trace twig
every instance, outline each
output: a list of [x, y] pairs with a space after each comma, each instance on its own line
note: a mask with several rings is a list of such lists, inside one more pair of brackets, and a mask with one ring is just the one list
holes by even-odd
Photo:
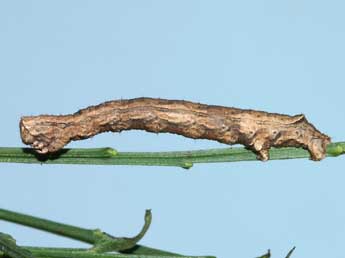
[[271, 254], [270, 249], [268, 249], [266, 254], [265, 254], [261, 256], [255, 258], [270, 258], [271, 256]]
[[288, 253], [285, 258], [290, 258], [296, 247], [293, 247]]
[[[139, 234], [132, 238], [120, 237], [114, 237], [98, 229], [86, 229], [52, 221], [28, 215], [6, 210], [0, 208], [0, 219], [31, 227], [52, 233], [88, 243], [94, 245], [90, 251], [97, 252], [123, 251], [135, 248], [137, 243], [144, 235], [147, 231], [150, 225], [152, 217], [150, 209], [145, 212], [145, 224]], [[145, 250], [146, 246], [141, 248]]]
[[[111, 148], [83, 149], [64, 149], [54, 154], [48, 155], [38, 155], [33, 149], [27, 148], [18, 148], [0, 147], [0, 162], [15, 163], [61, 164], [108, 165], [135, 165], [158, 166], [175, 166], [188, 169], [192, 167], [194, 163], [238, 162], [239, 161], [257, 161], [256, 156], [249, 150], [240, 147], [185, 151], [163, 152], [118, 152]], [[286, 148], [272, 148], [270, 151], [270, 160], [308, 158], [309, 154], [306, 150], [299, 148], [288, 147]], [[345, 142], [336, 142], [328, 145], [327, 150], [327, 157], [335, 157], [345, 153]]]
[[[165, 254], [156, 255], [152, 254], [152, 255], [133, 254], [129, 255], [127, 254], [105, 253], [97, 253], [91, 252], [87, 249], [63, 248], [57, 248], [35, 247], [26, 246], [22, 248], [24, 248], [32, 253], [34, 257], [45, 258], [216, 258], [213, 256], [193, 256], [171, 255], [163, 255]], [[3, 257], [0, 255], [1, 258]]]
[[[267, 253], [261, 256], [255, 258], [269, 258], [271, 257], [271, 253], [269, 248], [267, 252]], [[295, 249], [295, 247], [293, 247], [288, 253], [285, 257], [286, 258], [290, 258], [292, 254]]]
[[20, 247], [16, 245], [16, 240], [9, 235], [0, 232], [0, 252], [4, 253], [3, 254], [12, 258], [31, 258], [33, 257], [31, 253], [31, 252], [24, 248]]
[[[114, 237], [98, 229], [92, 230], [69, 225], [48, 220], [24, 214], [2, 209], [0, 209], [0, 219], [56, 234], [91, 244], [94, 246], [90, 249], [49, 248], [33, 247], [24, 247], [25, 250], [29, 250], [35, 257], [58, 258], [70, 258], [74, 257], [79, 258], [162, 258], [160, 257], [169, 258], [181, 257], [184, 258], [215, 258], [212, 256], [186, 256], [174, 253], [152, 248], [136, 244], [144, 235], [148, 229], [152, 218], [150, 210], [147, 210], [145, 214], [145, 223], [139, 234], [132, 238], [118, 237]], [[109, 251], [117, 251], [122, 254], [103, 254]], [[21, 257], [12, 257], [15, 258], [23, 258]]]

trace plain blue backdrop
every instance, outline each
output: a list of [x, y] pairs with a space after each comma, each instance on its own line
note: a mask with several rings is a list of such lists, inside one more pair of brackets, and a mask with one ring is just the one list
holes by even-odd
[[[345, 21], [343, 1], [255, 1], [0, 1], [0, 99], [1, 129], [0, 146], [22, 146], [17, 123], [22, 115], [55, 114], [72, 113], [81, 108], [108, 100], [141, 96], [191, 100], [198, 102], [292, 114], [304, 113], [308, 119], [335, 141], [344, 140], [344, 114]], [[0, 164], [0, 207], [90, 228], [99, 228], [118, 236], [133, 236], [143, 224], [144, 209], [151, 208], [153, 212], [153, 225], [141, 244], [185, 254], [198, 255], [210, 254], [220, 257], [256, 257], [271, 248], [274, 257], [283, 257], [292, 246], [296, 245], [295, 257], [344, 257], [345, 227], [344, 158], [340, 157], [317, 162], [302, 160], [208, 164], [200, 164], [187, 171], [179, 168], [132, 166], [85, 166]], [[227, 146], [213, 141], [189, 139], [174, 135], [130, 131], [119, 134], [103, 134], [88, 140], [72, 143], [68, 147], [93, 147], [110, 146], [122, 151], [152, 151], [185, 150]], [[1, 221], [0, 231], [10, 233], [23, 245], [62, 246], [68, 247], [87, 246], [81, 243]]]

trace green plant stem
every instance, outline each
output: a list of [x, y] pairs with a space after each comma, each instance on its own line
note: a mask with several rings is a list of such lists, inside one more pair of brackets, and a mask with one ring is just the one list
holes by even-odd
[[12, 258], [33, 258], [33, 257], [30, 251], [29, 251], [24, 248], [17, 246], [16, 241], [16, 240], [12, 238], [12, 236], [0, 232], [0, 252], [4, 253], [3, 254], [8, 256]]
[[91, 252], [87, 249], [83, 249], [61, 248], [52, 248], [30, 247], [24, 247], [28, 250], [36, 257], [55, 258], [215, 258], [211, 256], [190, 256], [159, 254], [123, 254], [105, 253], [99, 254], [101, 253], [95, 253]]
[[[0, 162], [17, 163], [59, 164], [73, 164], [112, 165], [137, 165], [160, 166], [175, 166], [185, 168], [190, 168], [195, 163], [233, 162], [242, 161], [256, 161], [256, 155], [251, 151], [240, 147], [187, 151], [161, 152], [118, 152], [110, 148], [86, 149], [64, 149], [59, 152], [49, 156], [41, 156], [36, 154], [33, 149], [27, 148], [16, 148], [0, 147]], [[270, 151], [270, 160], [309, 158], [309, 152], [301, 148], [286, 147], [288, 148], [272, 148]], [[334, 157], [345, 154], [345, 142], [336, 142], [328, 145], [327, 150], [327, 157]]]
[[96, 241], [94, 230], [86, 229], [65, 224], [59, 223], [41, 218], [36, 217], [11, 211], [3, 209], [0, 209], [0, 219], [3, 220], [42, 230], [62, 236], [82, 241], [87, 243], [94, 244]]
[[255, 258], [270, 258], [271, 257], [271, 253], [270, 249], [269, 249], [266, 254], [265, 254], [261, 256]]
[[93, 245], [91, 251], [96, 252], [122, 251], [125, 253], [150, 254], [166, 254], [171, 255], [172, 253], [139, 245], [136, 244], [144, 235], [148, 229], [151, 222], [151, 213], [148, 209], [145, 214], [145, 224], [139, 234], [132, 238], [118, 237], [114, 237], [97, 229], [86, 229], [74, 226], [56, 222], [24, 214], [2, 209], [0, 209], [0, 219], [49, 232], [62, 236], [85, 242]]
[[288, 253], [285, 258], [290, 258], [296, 247], [293, 247]]

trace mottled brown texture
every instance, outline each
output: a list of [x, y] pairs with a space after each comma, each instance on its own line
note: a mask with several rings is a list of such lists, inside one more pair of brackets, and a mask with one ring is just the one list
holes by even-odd
[[40, 154], [50, 153], [58, 151], [71, 141], [85, 139], [103, 132], [119, 132], [126, 130], [136, 129], [159, 133], [167, 132], [181, 135], [195, 139], [209, 139], [228, 144], [242, 144], [255, 152], [259, 160], [268, 160], [270, 147], [301, 147], [308, 150], [312, 160], [320, 160], [325, 157], [326, 147], [330, 140], [328, 136], [320, 132], [302, 115], [293, 116], [227, 107], [201, 104], [180, 100], [171, 100], [148, 98], [135, 98], [137, 99], [109, 101], [96, 106], [92, 106], [81, 110], [71, 115], [46, 115], [21, 117], [20, 128], [22, 140], [25, 144], [30, 144]]

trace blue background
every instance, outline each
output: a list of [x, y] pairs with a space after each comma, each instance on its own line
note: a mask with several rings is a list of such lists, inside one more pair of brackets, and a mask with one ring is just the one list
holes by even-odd
[[[344, 140], [344, 99], [345, 21], [343, 1], [252, 1], [0, 1], [0, 32], [1, 146], [22, 146], [17, 123], [22, 115], [55, 114], [73, 113], [79, 109], [108, 100], [143, 96], [173, 99], [184, 99], [198, 102], [292, 114], [302, 113], [322, 131], [332, 136], [333, 141]], [[196, 165], [190, 170], [166, 167], [36, 165], [12, 164], [0, 164], [1, 185], [0, 190], [0, 207], [90, 228], [100, 228], [114, 235], [127, 236], [135, 234], [142, 225], [144, 210], [151, 207], [153, 213], [153, 225], [141, 244], [191, 255], [211, 254], [220, 257], [256, 257], [271, 247], [274, 257], [283, 257], [292, 246], [296, 245], [295, 257], [344, 257], [345, 226], [344, 187], [345, 175], [343, 170], [344, 158], [340, 157], [317, 162], [302, 160], [208, 164]], [[189, 139], [175, 135], [146, 133], [141, 131], [131, 131], [118, 134], [103, 134], [88, 140], [72, 143], [68, 147], [93, 147], [110, 146], [122, 151], [159, 151], [196, 149], [226, 146], [216, 142]], [[1, 231], [12, 234], [22, 245], [63, 246], [88, 246], [78, 242], [0, 221]]]

